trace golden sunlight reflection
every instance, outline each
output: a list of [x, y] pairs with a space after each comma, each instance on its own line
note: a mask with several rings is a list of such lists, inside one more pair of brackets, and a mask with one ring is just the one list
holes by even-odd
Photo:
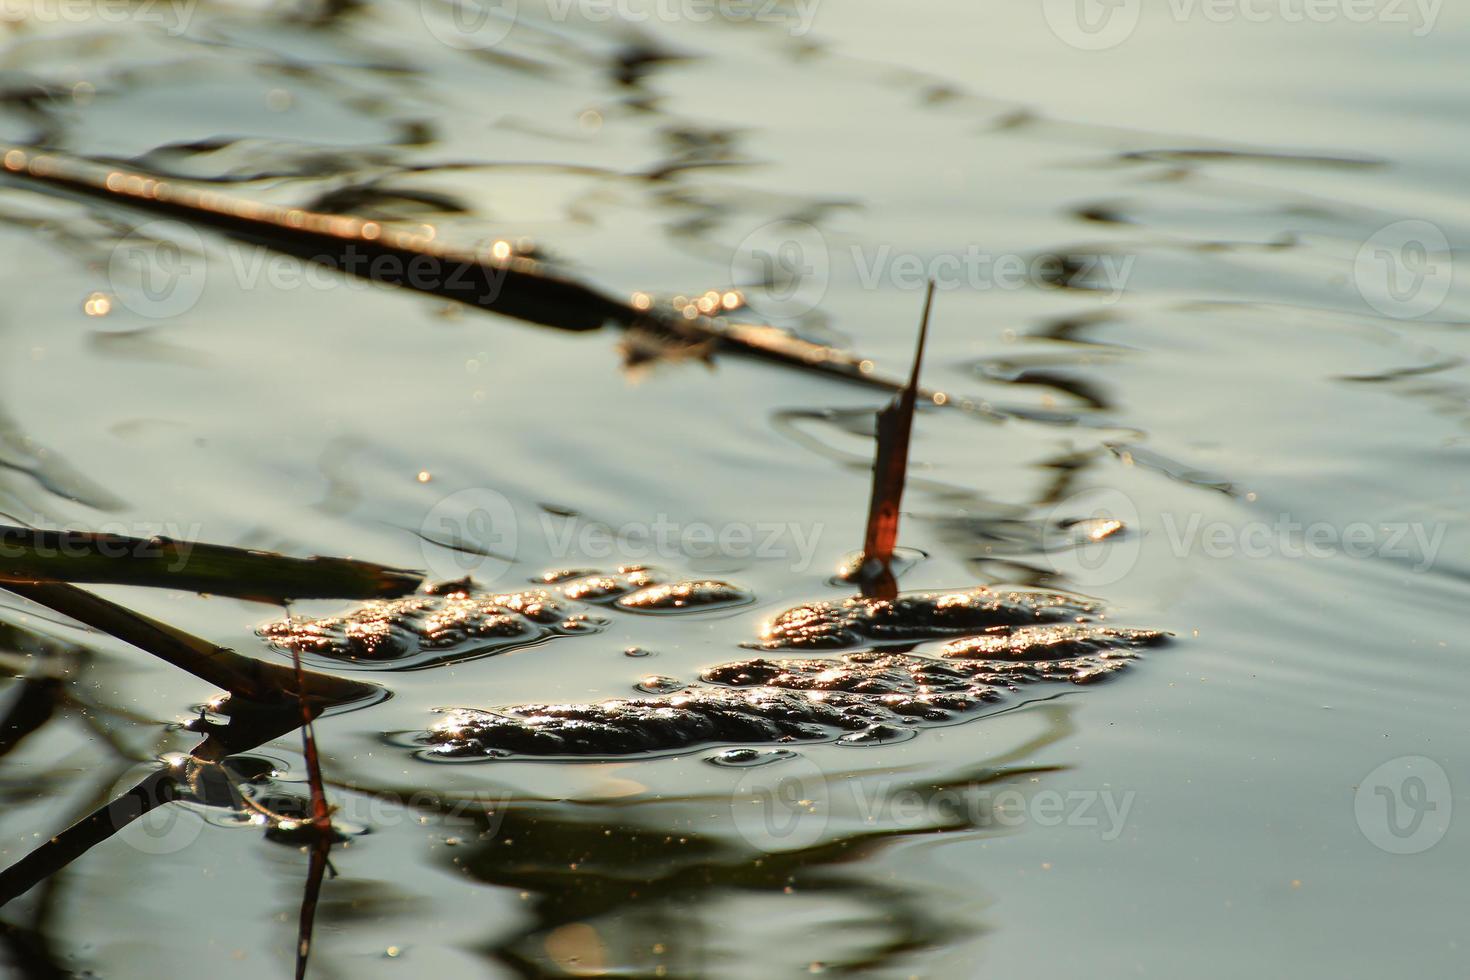
[[546, 953], [559, 969], [574, 976], [595, 976], [604, 974], [607, 969], [606, 947], [596, 929], [587, 923], [573, 922], [556, 928], [546, 935], [544, 945]]

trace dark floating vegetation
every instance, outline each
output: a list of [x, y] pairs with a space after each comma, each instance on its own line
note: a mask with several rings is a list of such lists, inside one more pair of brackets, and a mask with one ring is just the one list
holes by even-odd
[[610, 575], [593, 570], [547, 572], [540, 580], [556, 587], [502, 593], [486, 592], [467, 579], [430, 586], [422, 593], [391, 600], [372, 601], [339, 614], [314, 619], [289, 617], [262, 625], [257, 632], [279, 650], [361, 668], [417, 669], [501, 653], [552, 638], [601, 631], [608, 623], [581, 603], [608, 603], [620, 611], [657, 614], [694, 613], [748, 603], [755, 597], [747, 590], [724, 582], [703, 580], [662, 583], [657, 571], [632, 565]]
[[752, 601], [754, 597], [749, 591], [721, 581], [703, 580], [649, 586], [617, 599], [617, 608], [635, 612], [663, 612], [705, 610], [745, 604]]
[[1009, 630], [1001, 619], [992, 632], [947, 645], [940, 651], [946, 659], [873, 651], [850, 653], [836, 659], [746, 660], [722, 664], [705, 671], [699, 684], [683, 686], [676, 694], [648, 699], [615, 699], [585, 704], [522, 704], [498, 710], [452, 709], [418, 739], [426, 759], [486, 759], [512, 756], [597, 757], [667, 753], [710, 744], [783, 744], [837, 740], [849, 744], [881, 744], [904, 738], [909, 728], [950, 724], [970, 717], [1025, 685], [1044, 682], [1090, 684], [1126, 667], [1139, 647], [1163, 642], [1164, 634], [1150, 630], [1116, 629], [1093, 623]]
[[429, 666], [502, 652], [554, 636], [597, 631], [605, 624], [576, 606], [541, 589], [510, 593], [473, 593], [465, 589], [441, 595], [421, 594], [390, 600], [372, 601], [345, 613], [316, 619], [290, 618], [266, 623], [258, 633], [278, 649], [361, 667], [388, 667], [400, 669]]
[[910, 642], [1001, 627], [1053, 621], [1089, 615], [1097, 611], [1096, 603], [1063, 593], [1014, 591], [998, 592], [982, 587], [965, 590], [903, 594], [891, 600], [854, 597], [841, 602], [817, 601], [784, 611], [765, 626], [757, 645], [764, 649], [843, 649], [874, 643]]
[[723, 581], [703, 580], [668, 582], [662, 573], [643, 565], [627, 565], [610, 574], [588, 569], [566, 569], [549, 571], [540, 576], [540, 581], [555, 585], [565, 598], [592, 603], [610, 603], [620, 609], [631, 612], [654, 613], [692, 611], [742, 605], [755, 600], [750, 590]]
[[[1163, 641], [1164, 634], [1151, 630], [1106, 627], [1094, 624], [1062, 624], [1045, 626], [1033, 626], [966, 637], [948, 642], [939, 648], [938, 653], [941, 657], [963, 659], [989, 659], [1038, 662], [1084, 658], [1122, 646], [1133, 645], [1147, 645]], [[1086, 678], [1072, 676], [1071, 680], [1085, 682]]]

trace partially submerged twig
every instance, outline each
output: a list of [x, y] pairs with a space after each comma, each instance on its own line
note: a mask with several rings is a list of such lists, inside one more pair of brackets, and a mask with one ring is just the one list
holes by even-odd
[[156, 537], [149, 539], [71, 530], [44, 530], [0, 524], [0, 583], [32, 582], [118, 584], [179, 589], [269, 602], [313, 598], [361, 599], [395, 597], [414, 591], [422, 582], [422, 574], [350, 559], [319, 557], [299, 559], [266, 552]]
[[931, 279], [927, 288], [915, 354], [908, 382], [893, 401], [877, 414], [876, 447], [872, 487], [863, 551], [857, 576], [865, 597], [891, 600], [897, 596], [897, 583], [891, 567], [899, 520], [899, 508], [905, 484], [910, 437], [918, 390], [918, 384], [936, 282]]
[[[177, 798], [177, 775], [164, 768], [148, 774], [137, 786], [111, 800], [55, 836], [12, 865], [0, 871], [0, 907], [23, 894], [153, 809]], [[230, 716], [229, 725], [210, 725], [208, 736], [190, 754], [191, 764], [214, 764], [233, 754], [245, 752], [285, 734], [301, 724], [302, 715], [295, 705], [268, 705], [232, 700], [224, 709]], [[312, 704], [306, 708], [314, 718], [321, 708]]]
[[74, 586], [56, 583], [6, 584], [5, 588], [112, 636], [117, 637], [238, 697], [265, 704], [300, 698], [319, 703], [338, 703], [364, 698], [379, 690], [373, 685], [310, 671], [295, 671], [284, 665], [255, 660], [133, 611]]
[[[0, 144], [0, 176], [22, 180], [29, 186], [97, 199], [210, 229], [355, 276], [421, 292], [547, 326], [576, 331], [595, 330], [611, 322], [626, 329], [647, 323], [696, 343], [891, 392], [902, 391], [904, 381], [875, 371], [871, 362], [846, 351], [803, 340], [772, 326], [731, 322], [723, 318], [700, 314], [690, 318], [674, 311], [645, 308], [562, 275], [541, 261], [515, 253], [506, 241], [487, 253], [454, 248], [428, 236], [353, 216], [325, 214], [243, 200], [175, 181], [19, 146]], [[975, 403], [920, 390], [918, 396], [981, 414], [993, 414]]]
[[[253, 660], [66, 584], [10, 584], [7, 589], [132, 644], [232, 693], [221, 709], [229, 717], [229, 724], [206, 723], [207, 737], [191, 752], [189, 765], [214, 764], [304, 726], [309, 730], [313, 721], [328, 706], [367, 698], [381, 691], [377, 686], [305, 670], [297, 659], [292, 667]], [[0, 872], [0, 906], [22, 894], [149, 811], [177, 797], [177, 774], [161, 769], [46, 842], [30, 854]], [[330, 841], [331, 828], [314, 736], [307, 734], [307, 767], [312, 789], [312, 823], [320, 839]], [[325, 849], [319, 858], [325, 867]]]

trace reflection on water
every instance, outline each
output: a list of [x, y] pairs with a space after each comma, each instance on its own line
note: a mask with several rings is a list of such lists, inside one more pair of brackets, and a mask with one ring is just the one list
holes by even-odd
[[[1113, 51], [1072, 50], [1031, 8], [956, 4], [898, 12], [862, 1], [817, 9], [809, 35], [778, 21], [602, 20], [523, 0], [513, 27], [484, 45], [444, 43], [455, 7], [436, 2], [208, 3], [177, 22], [29, 17], [1, 40], [0, 137], [277, 205], [350, 215], [469, 248], [502, 241], [608, 295], [676, 311], [741, 290], [737, 317], [850, 349], [881, 373], [907, 361], [924, 275], [941, 278], [926, 378], [955, 399], [918, 414], [903, 529], [907, 590], [1019, 585], [1080, 593], [1184, 641], [1120, 684], [862, 748], [815, 745], [757, 766], [705, 764], [718, 750], [608, 764], [514, 762], [427, 766], [382, 733], [424, 730], [437, 706], [595, 702], [698, 679], [784, 609], [845, 595], [831, 573], [860, 542], [879, 393], [739, 360], [669, 330], [559, 332], [346, 278], [312, 279], [295, 260], [203, 230], [181, 255], [203, 274], [192, 302], [159, 305], [114, 263], [127, 243], [182, 240], [142, 214], [6, 185], [0, 192], [7, 351], [0, 429], [0, 509], [23, 522], [139, 532], [198, 521], [199, 539], [474, 573], [500, 594], [525, 591], [542, 569], [654, 564], [682, 579], [739, 582], [754, 600], [676, 616], [609, 613], [601, 632], [390, 674], [393, 699], [321, 722], [318, 733], [346, 841], [322, 890], [314, 972], [780, 976], [813, 967], [880, 974], [1068, 971], [1167, 976], [1464, 972], [1457, 935], [1466, 839], [1458, 824], [1425, 856], [1388, 856], [1353, 814], [1353, 789], [1382, 762], [1419, 753], [1463, 771], [1464, 454], [1470, 392], [1462, 171], [1463, 117], [1445, 80], [1467, 40], [1463, 14], [1448, 10], [1422, 39], [1389, 24], [1209, 23], [1146, 12], [1138, 33]], [[307, 859], [242, 817], [241, 790], [214, 786], [101, 839], [0, 912], [0, 963], [17, 972], [277, 974], [292, 962]], [[9, 866], [198, 739], [180, 726], [213, 691], [13, 602], [0, 637], [0, 863]], [[874, 799], [981, 799], [1002, 791], [1137, 795], [1115, 837], [1063, 820], [997, 826], [965, 808], [901, 813]], [[127, 596], [151, 615], [263, 657], [281, 656], [253, 632], [279, 612], [215, 597]], [[598, 553], [659, 519], [681, 528], [798, 527], [804, 544], [731, 554], [679, 535], [664, 555]], [[734, 805], [758, 789], [823, 815], [811, 840], [775, 839]], [[291, 735], [258, 748], [275, 775], [239, 782], [283, 810], [305, 799]], [[513, 536], [477, 534], [473, 509], [439, 506], [463, 490], [503, 502]], [[328, 623], [341, 609], [302, 603], [298, 621]], [[1313, 526], [1331, 546], [1301, 548]]]
[[[975, 926], [952, 920], [934, 896], [901, 881], [871, 879], [844, 870], [861, 866], [893, 841], [946, 833], [967, 839], [1013, 831], [993, 805], [1007, 787], [1022, 800], [1037, 777], [1051, 770], [1023, 762], [1076, 731], [1066, 704], [1033, 705], [1042, 730], [1001, 754], [931, 773], [836, 771], [826, 773], [810, 764], [785, 772], [790, 759], [759, 768], [758, 780], [744, 780], [735, 806], [725, 795], [566, 804], [512, 801], [467, 819], [474, 810], [453, 799], [438, 804], [443, 813], [456, 815], [455, 839], [473, 842], [445, 851], [448, 867], [478, 882], [519, 892], [529, 918], [514, 928], [499, 927], [484, 953], [523, 976], [603, 970], [614, 974], [686, 976], [742, 970], [740, 960], [758, 963], [761, 971], [786, 974], [816, 967], [834, 970], [900, 968], [924, 951], [961, 938]], [[782, 931], [779, 921], [791, 915], [810, 930], [800, 943], [741, 948], [747, 928]], [[820, 832], [803, 823], [783, 826], [785, 811], [773, 801], [790, 792], [807, 795], [803, 806], [822, 819]], [[895, 820], [883, 802], [911, 797], [930, 801]]]

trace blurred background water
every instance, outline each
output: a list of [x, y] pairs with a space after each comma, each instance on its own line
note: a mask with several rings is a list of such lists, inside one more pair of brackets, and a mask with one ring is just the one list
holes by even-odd
[[[1470, 963], [1458, 926], [1466, 895], [1465, 763], [1468, 421], [1464, 56], [1470, 17], [1450, 4], [1047, 0], [1041, 4], [811, 0], [802, 5], [590, 0], [61, 3], [4, 3], [0, 138], [189, 179], [252, 199], [400, 221], [467, 245], [528, 241], [566, 271], [620, 295], [743, 290], [747, 316], [850, 347], [895, 372], [908, 360], [926, 273], [940, 279], [924, 381], [990, 406], [994, 419], [934, 409], [917, 418], [901, 542], [926, 553], [903, 586], [1048, 585], [1100, 597], [1126, 622], [1171, 630], [1178, 640], [1098, 690], [1032, 693], [991, 716], [891, 746], [814, 746], [759, 772], [794, 773], [814, 816], [778, 840], [741, 825], [736, 800], [755, 772], [707, 765], [708, 751], [649, 761], [432, 765], [388, 734], [423, 729], [435, 707], [623, 696], [648, 672], [685, 680], [738, 655], [766, 617], [798, 602], [841, 594], [827, 578], [862, 539], [877, 393], [753, 361], [682, 359], [627, 368], [616, 332], [563, 333], [335, 277], [119, 208], [0, 187], [0, 510], [26, 523], [122, 530], [480, 575], [507, 589], [555, 566], [607, 567], [636, 556], [598, 531], [639, 525], [778, 528], [775, 548], [710, 554], [685, 534], [653, 563], [750, 587], [755, 605], [679, 619], [620, 617], [604, 632], [447, 667], [374, 675], [395, 697], [318, 725], [333, 800], [363, 833], [335, 851], [312, 963], [315, 975], [779, 975], [822, 970], [889, 975], [1462, 976]], [[292, 959], [305, 858], [206, 807], [166, 806], [2, 911], [9, 969], [124, 976], [203, 969], [216, 976], [280, 975]], [[0, 760], [0, 859], [9, 864], [192, 737], [174, 726], [214, 692], [114, 641], [67, 626], [15, 599], [5, 604], [0, 712], [64, 674], [51, 718]], [[269, 658], [253, 629], [279, 611], [243, 602], [111, 588], [105, 594], [185, 629]], [[515, 560], [471, 562], [422, 540], [438, 521], [467, 521], [489, 499]], [[156, 237], [175, 243], [168, 290], [152, 292], [117, 256]], [[1127, 533], [1078, 551], [1055, 546], [1071, 520], [1118, 516]], [[286, 790], [304, 779], [294, 736], [256, 752]]]

